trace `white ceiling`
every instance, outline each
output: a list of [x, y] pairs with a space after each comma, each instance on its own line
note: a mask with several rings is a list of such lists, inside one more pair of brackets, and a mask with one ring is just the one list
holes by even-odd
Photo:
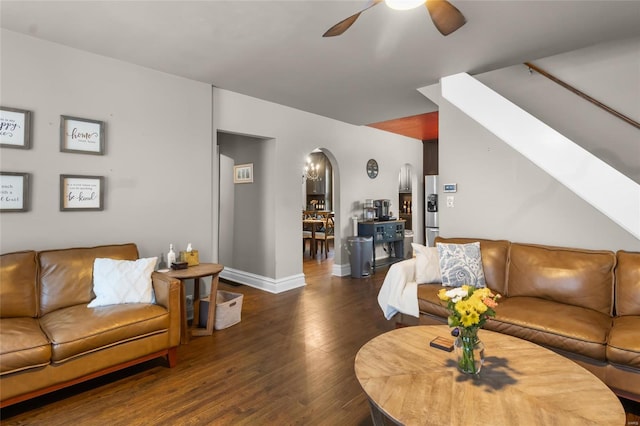
[[467, 24], [446, 38], [436, 31], [424, 7], [405, 12], [394, 11], [381, 4], [363, 13], [355, 24], [341, 37], [321, 38], [325, 30], [363, 7], [365, 1], [241, 1], [0, 1], [0, 21], [3, 28], [211, 84], [226, 89], [355, 124], [366, 124], [433, 111], [437, 108], [415, 89], [436, 83], [440, 77], [460, 72], [479, 73], [548, 56], [607, 41], [640, 36], [640, 1], [595, 0], [541, 1], [506, 1], [450, 0], [467, 18]]

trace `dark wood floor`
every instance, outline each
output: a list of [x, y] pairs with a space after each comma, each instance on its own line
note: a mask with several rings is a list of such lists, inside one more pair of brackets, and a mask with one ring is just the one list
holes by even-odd
[[[377, 304], [377, 293], [387, 270], [381, 268], [372, 278], [358, 279], [331, 277], [332, 260], [310, 259], [306, 256], [304, 266], [308, 287], [275, 295], [250, 288], [222, 283], [220, 288], [244, 294], [241, 323], [224, 330], [216, 331], [212, 337], [200, 337], [179, 348], [178, 366], [168, 370], [161, 361], [154, 361], [1, 410], [2, 425], [293, 425], [371, 425], [368, 404], [354, 375], [353, 362], [358, 349], [371, 338], [394, 328], [394, 324], [385, 320]], [[629, 412], [640, 414], [638, 404], [625, 402]], [[637, 417], [629, 413], [627, 426], [637, 425]]]
[[211, 337], [199, 337], [180, 347], [178, 353], [178, 365], [172, 369], [165, 368], [162, 362], [155, 361], [2, 410], [2, 425], [158, 425], [225, 425], [248, 424], [362, 425], [371, 424], [367, 402], [354, 375], [353, 362], [358, 349], [371, 338], [394, 328], [394, 323], [385, 320], [377, 304], [376, 297], [386, 270], [379, 270], [372, 278], [358, 279], [331, 277], [332, 260], [311, 260], [307, 255], [304, 266], [308, 284], [305, 288], [274, 295], [247, 287], [221, 283], [221, 289], [242, 293], [244, 297], [241, 323], [217, 332]]

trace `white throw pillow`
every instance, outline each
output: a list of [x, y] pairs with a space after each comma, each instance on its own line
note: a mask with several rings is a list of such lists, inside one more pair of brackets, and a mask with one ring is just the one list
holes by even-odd
[[417, 284], [434, 283], [441, 283], [442, 280], [439, 263], [439, 257], [437, 248], [433, 247], [428, 247], [415, 243], [411, 243], [416, 259], [416, 265], [415, 276]]
[[157, 257], [140, 259], [133, 261], [102, 258], [95, 258], [93, 272], [93, 290], [96, 296], [87, 306], [94, 307], [117, 304], [134, 303], [155, 303], [155, 298], [152, 287], [151, 275], [155, 268]]
[[443, 286], [455, 287], [459, 287], [466, 284], [474, 287], [481, 288], [486, 286], [485, 278], [483, 270], [480, 246], [479, 242], [465, 244], [452, 244], [436, 243], [439, 256], [439, 260]]

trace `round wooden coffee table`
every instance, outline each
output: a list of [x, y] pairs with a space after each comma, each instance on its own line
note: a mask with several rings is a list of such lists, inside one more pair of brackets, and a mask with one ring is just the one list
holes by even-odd
[[398, 424], [411, 425], [463, 425], [480, 424], [503, 425], [575, 425], [624, 426], [625, 412], [618, 398], [601, 380], [574, 362], [545, 348], [524, 340], [486, 330], [479, 330], [479, 337], [485, 345], [485, 363], [477, 378], [457, 371], [455, 353], [430, 347], [429, 342], [438, 336], [450, 337], [450, 328], [444, 326], [416, 326], [397, 329], [378, 336], [364, 345], [355, 357], [355, 374], [369, 399], [374, 425], [382, 424], [385, 416]]

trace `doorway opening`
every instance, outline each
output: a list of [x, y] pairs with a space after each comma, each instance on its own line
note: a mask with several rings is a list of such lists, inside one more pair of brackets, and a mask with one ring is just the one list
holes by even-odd
[[[229, 270], [245, 271], [263, 277], [276, 277], [276, 260], [273, 248], [275, 237], [276, 208], [272, 192], [275, 185], [272, 171], [275, 166], [272, 160], [275, 154], [275, 140], [218, 131], [217, 135], [219, 170], [219, 198], [224, 201], [218, 205], [219, 217], [218, 235], [219, 245], [219, 262]], [[250, 180], [237, 176], [235, 167], [250, 167], [252, 171]]]
[[416, 188], [415, 175], [414, 170], [411, 164], [406, 163], [400, 169], [398, 181], [398, 218], [405, 221], [404, 232], [404, 258], [411, 258], [413, 254], [411, 243], [415, 241], [414, 234], [416, 228], [415, 224], [418, 216], [417, 204], [417, 198], [414, 192]]
[[302, 189], [303, 208], [302, 213], [302, 242], [303, 270], [312, 263], [332, 262], [335, 254], [336, 247], [335, 238], [336, 221], [334, 195], [334, 167], [330, 158], [320, 149], [314, 149], [307, 157], [303, 166]]

